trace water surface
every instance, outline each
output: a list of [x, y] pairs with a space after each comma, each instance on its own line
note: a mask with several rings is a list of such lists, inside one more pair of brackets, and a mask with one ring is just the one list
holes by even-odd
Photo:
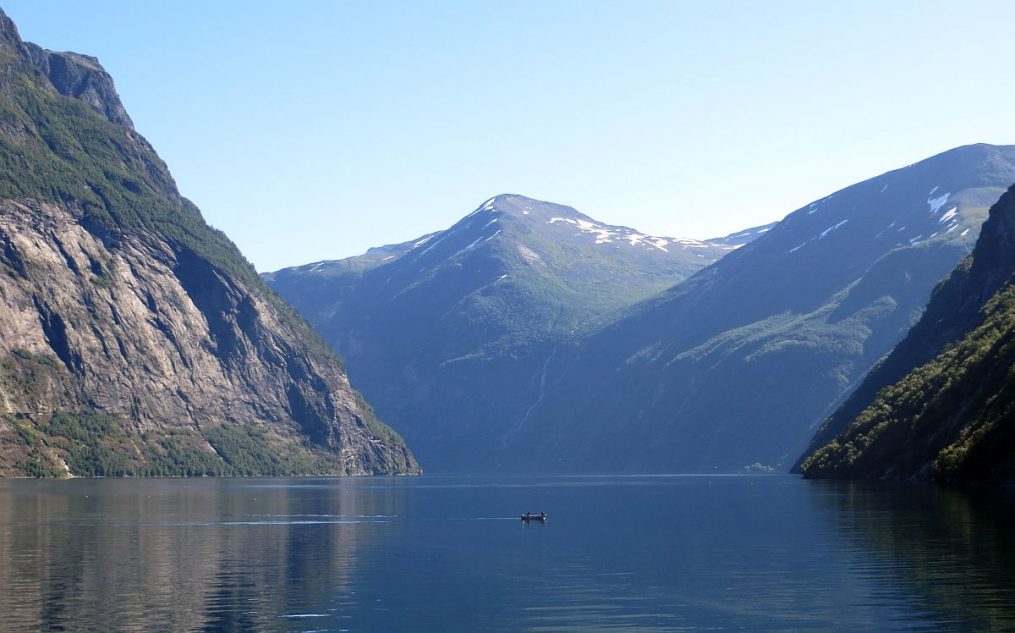
[[[732, 476], [443, 478], [0, 481], [0, 631], [140, 631], [802, 631], [815, 630], [948, 631], [1015, 630], [1015, 503], [1004, 493], [969, 494], [914, 485], [807, 482], [788, 476]], [[545, 511], [551, 516], [546, 524], [522, 524], [519, 513]]]

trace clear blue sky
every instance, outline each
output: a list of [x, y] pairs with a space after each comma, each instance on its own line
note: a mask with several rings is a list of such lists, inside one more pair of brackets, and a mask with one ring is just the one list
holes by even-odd
[[360, 253], [369, 246], [402, 241], [448, 226], [492, 195], [508, 191], [571, 205], [602, 221], [665, 236], [709, 237], [780, 218], [797, 207], [851, 183], [964, 143], [1015, 143], [1014, 2], [818, 2], [626, 1], [396, 2], [176, 2], [16, 0], [1, 3], [26, 38], [45, 47], [95, 55], [111, 73], [134, 123], [167, 161], [183, 194], [198, 203], [209, 222], [227, 232], [261, 271]]

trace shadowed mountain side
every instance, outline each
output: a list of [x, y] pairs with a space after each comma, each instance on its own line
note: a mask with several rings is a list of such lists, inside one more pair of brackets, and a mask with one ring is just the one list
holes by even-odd
[[592, 333], [572, 349], [558, 353], [548, 369], [545, 396], [498, 452], [500, 463], [519, 469], [696, 472], [789, 469], [819, 423], [918, 319], [934, 285], [970, 251], [988, 208], [1015, 176], [1015, 148], [977, 145], [959, 148], [847, 188], [792, 213], [762, 237]]

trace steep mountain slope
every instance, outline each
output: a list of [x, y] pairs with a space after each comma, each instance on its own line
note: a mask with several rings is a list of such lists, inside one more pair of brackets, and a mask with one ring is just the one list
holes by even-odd
[[993, 206], [972, 254], [936, 289], [924, 316], [886, 360], [867, 377], [860, 389], [824, 424], [801, 468], [807, 477], [902, 478], [931, 478], [942, 481], [1015, 481], [1015, 380], [1012, 376], [1015, 359], [1015, 186]]
[[495, 446], [545, 389], [544, 373], [548, 360], [574, 331], [668, 287], [764, 232], [764, 228], [717, 243], [648, 236], [628, 228], [601, 224], [571, 208], [514, 195], [503, 195], [490, 199], [451, 228], [406, 243], [373, 249], [363, 256], [287, 269], [266, 276], [277, 291], [294, 304], [322, 333], [347, 362], [355, 382], [385, 418], [394, 421], [429, 469], [445, 470], [488, 469], [487, 452], [476, 448]]
[[400, 438], [380, 422], [351, 387], [339, 362], [297, 314], [266, 287], [228, 238], [204, 223], [199, 211], [179, 194], [166, 167], [146, 141], [135, 132], [110, 79], [95, 59], [71, 53], [55, 53], [21, 41], [13, 23], [0, 11], [0, 314], [0, 475], [117, 474], [253, 474], [320, 473], [351, 474], [418, 472], [418, 466]]
[[546, 393], [505, 445], [503, 461], [521, 469], [548, 467], [564, 470], [735, 471], [746, 469], [788, 469], [805, 446], [815, 427], [881, 356], [890, 351], [919, 317], [934, 285], [969, 252], [988, 208], [1015, 176], [1015, 148], [977, 145], [959, 148], [847, 188], [792, 213], [762, 237], [591, 334], [574, 354], [558, 354], [547, 370]]

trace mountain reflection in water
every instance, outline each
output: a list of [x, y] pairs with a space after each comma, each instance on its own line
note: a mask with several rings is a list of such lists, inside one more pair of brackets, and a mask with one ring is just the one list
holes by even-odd
[[[983, 492], [971, 494], [916, 485], [809, 482], [786, 476], [538, 477], [428, 478], [0, 481], [0, 630], [207, 631], [455, 631], [858, 630], [998, 630], [1015, 628], [1015, 504], [1009, 494]], [[518, 521], [523, 511], [548, 512], [547, 524]]]

